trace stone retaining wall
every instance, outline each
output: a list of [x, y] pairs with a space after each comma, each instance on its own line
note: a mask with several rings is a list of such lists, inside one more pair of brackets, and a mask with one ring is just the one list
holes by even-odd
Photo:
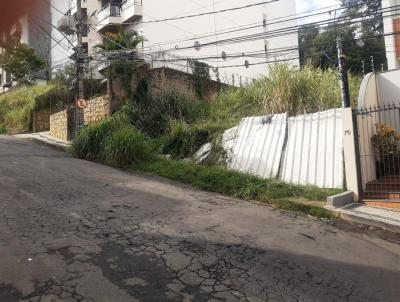
[[109, 97], [107, 96], [102, 96], [95, 98], [87, 102], [87, 107], [83, 110], [84, 124], [88, 124], [100, 121], [111, 115], [112, 111], [111, 106], [111, 101]]
[[49, 131], [50, 127], [50, 120], [51, 110], [48, 108], [46, 108], [33, 112], [33, 118], [32, 116], [33, 124], [33, 132], [40, 132]]
[[55, 138], [60, 139], [58, 140], [68, 141], [71, 139], [72, 135], [74, 116], [74, 110], [68, 109], [66, 109], [50, 116], [50, 135]]

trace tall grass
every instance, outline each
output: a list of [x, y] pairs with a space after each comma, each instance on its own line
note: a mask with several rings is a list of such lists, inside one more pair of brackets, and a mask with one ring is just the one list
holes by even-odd
[[103, 152], [103, 157], [106, 163], [122, 167], [130, 164], [139, 162], [146, 161], [152, 157], [152, 152], [146, 140], [145, 136], [132, 126], [126, 126], [119, 129], [114, 132], [108, 137], [104, 143]]
[[121, 115], [118, 114], [101, 122], [87, 126], [80, 131], [73, 141], [72, 147], [72, 151], [75, 156], [84, 159], [104, 162], [111, 165], [119, 166], [123, 166], [140, 161], [145, 161], [151, 158], [153, 153], [144, 135], [134, 127], [128, 123]]
[[[341, 95], [338, 70], [334, 69], [330, 69], [324, 70], [310, 66], [299, 69], [288, 64], [274, 64], [269, 66], [269, 75], [258, 80], [246, 87], [242, 88], [232, 88], [220, 93], [215, 101], [211, 105], [210, 110], [211, 116], [214, 120], [235, 121], [243, 117], [251, 115], [257, 115], [280, 112], [287, 112], [292, 115], [297, 113], [308, 112], [314, 112], [341, 106]], [[349, 79], [350, 85], [351, 99], [355, 103], [357, 99], [361, 78], [350, 74]]]
[[74, 138], [72, 146], [72, 151], [74, 155], [80, 158], [90, 160], [100, 160], [103, 154], [104, 143], [108, 137], [112, 135], [112, 133], [123, 127], [124, 125], [123, 121], [117, 116], [113, 116], [115, 117], [108, 118], [99, 123], [92, 124], [80, 130], [76, 137]]
[[194, 94], [173, 85], [167, 85], [146, 94], [136, 98], [129, 106], [126, 111], [132, 124], [141, 131], [151, 137], [158, 137], [168, 132], [171, 119], [174, 120], [184, 121], [190, 123], [202, 116], [206, 116], [207, 106], [206, 102], [197, 98]]
[[5, 93], [0, 95], [0, 124], [3, 124], [5, 128], [12, 132], [26, 132], [31, 130], [32, 119], [32, 115], [35, 105], [35, 99], [36, 97], [45, 93], [53, 87], [50, 85], [35, 85], [37, 86], [15, 88]]

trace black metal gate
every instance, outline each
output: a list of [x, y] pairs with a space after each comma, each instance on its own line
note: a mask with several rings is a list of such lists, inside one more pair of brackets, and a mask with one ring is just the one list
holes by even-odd
[[378, 106], [356, 109], [354, 112], [358, 130], [358, 138], [360, 166], [361, 198], [364, 200], [381, 200], [400, 201], [400, 104], [392, 104], [390, 105]]

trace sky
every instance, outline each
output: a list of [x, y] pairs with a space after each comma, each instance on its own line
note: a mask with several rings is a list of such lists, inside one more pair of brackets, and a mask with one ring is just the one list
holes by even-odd
[[327, 7], [333, 5], [339, 4], [341, 2], [337, 0], [296, 0], [298, 13], [299, 12], [302, 12], [320, 8]]

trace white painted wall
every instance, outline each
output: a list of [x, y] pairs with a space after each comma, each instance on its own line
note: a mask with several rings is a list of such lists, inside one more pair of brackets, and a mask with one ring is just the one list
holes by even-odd
[[[400, 68], [400, 61], [398, 57], [397, 59], [395, 48], [395, 40], [393, 35], [385, 36], [385, 40], [386, 52], [388, 63], [388, 69], [391, 70]], [[385, 17], [384, 20], [384, 30], [385, 34], [390, 34], [394, 32], [393, 23], [393, 19], [389, 17]], [[384, 9], [396, 5], [400, 5], [400, 0], [383, 0], [382, 5]], [[399, 14], [400, 10], [398, 11], [384, 13], [384, 17], [387, 16]], [[399, 16], [394, 17], [399, 19]]]
[[[69, 56], [73, 53], [70, 49], [70, 45], [61, 33], [56, 29], [52, 26], [51, 32], [54, 39], [52, 41], [52, 49], [51, 53], [52, 61], [52, 68], [56, 69], [56, 68], [69, 61]], [[51, 21], [54, 26], [57, 26], [57, 21], [64, 15], [60, 13], [62, 12], [66, 13], [70, 5], [69, 0], [51, 0], [52, 5], [58, 9], [51, 8], [51, 17], [52, 15]], [[61, 41], [59, 44], [55, 41]], [[61, 12], [57, 11], [60, 10]]]
[[[284, 17], [296, 13], [296, 4], [294, 0], [280, 0], [276, 2], [241, 10], [187, 19], [157, 23], [143, 23], [143, 31], [146, 39], [145, 48], [150, 47], [154, 50], [160, 50], [189, 47], [193, 46], [195, 41], [183, 42], [176, 41], [190, 37], [211, 34], [210, 37], [197, 39], [201, 44], [248, 34], [263, 33], [263, 26], [254, 29], [222, 35], [214, 35], [215, 31], [221, 31], [230, 28], [246, 27], [250, 24], [262, 26], [264, 13], [267, 20], [273, 20], [280, 17]], [[241, 65], [240, 67], [221, 69], [219, 74], [223, 79], [231, 81], [231, 74], [241, 75], [243, 83], [248, 78], [255, 78], [267, 73], [266, 64], [250, 66], [247, 70], [244, 66], [246, 58], [251, 63], [261, 63], [275, 60], [298, 57], [298, 51], [293, 51], [284, 55], [255, 58], [245, 56], [251, 52], [264, 50], [264, 40], [245, 42], [234, 44], [206, 47], [202, 47], [199, 52], [193, 49], [177, 50], [171, 52], [175, 55], [186, 57], [194, 57], [221, 56], [222, 50], [229, 54], [240, 54], [244, 53], [244, 57], [225, 61], [221, 59], [203, 60], [215, 67], [227, 65]], [[259, 1], [237, 0], [224, 1], [212, 0], [162, 0], [143, 0], [143, 22], [154, 20], [220, 10], [258, 2]], [[283, 47], [298, 47], [298, 37], [296, 33], [289, 36], [272, 38], [268, 42], [269, 51]], [[267, 30], [271, 30], [296, 25], [295, 21], [268, 26]], [[298, 65], [298, 60], [293, 60], [291, 64]]]

